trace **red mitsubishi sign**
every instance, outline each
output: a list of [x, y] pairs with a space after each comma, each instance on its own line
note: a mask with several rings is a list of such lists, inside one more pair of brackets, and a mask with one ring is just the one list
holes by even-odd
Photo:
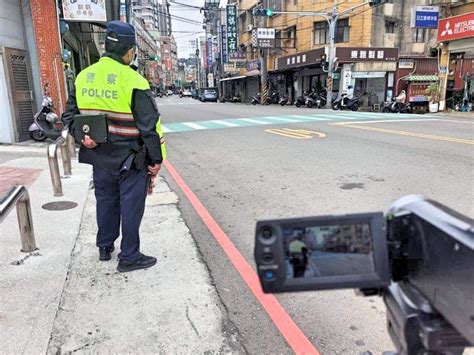
[[474, 12], [466, 14], [447, 18], [439, 20], [438, 27], [438, 36], [437, 38], [438, 42], [449, 41], [466, 38], [474, 37]]

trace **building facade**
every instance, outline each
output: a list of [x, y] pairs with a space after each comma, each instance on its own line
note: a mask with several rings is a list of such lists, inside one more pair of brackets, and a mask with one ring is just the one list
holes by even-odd
[[[455, 15], [473, 12], [474, 0], [389, 0], [384, 4], [372, 7], [364, 0], [355, 0], [348, 2], [338, 2], [337, 13], [348, 13], [340, 16], [336, 26], [335, 41], [335, 73], [332, 79], [334, 96], [353, 85], [364, 106], [373, 106], [393, 97], [403, 90], [423, 91], [431, 83], [439, 78], [439, 57], [446, 61], [447, 52], [439, 45], [437, 24], [438, 20]], [[270, 91], [276, 91], [293, 99], [310, 89], [322, 90], [328, 83], [326, 58], [329, 52], [329, 24], [323, 16], [301, 16], [302, 12], [316, 12], [331, 13], [335, 1], [330, 0], [317, 2], [309, 0], [288, 1], [274, 0], [263, 1], [251, 0], [228, 1], [238, 6], [239, 49], [246, 57], [247, 67], [234, 74], [229, 74], [220, 82], [227, 96], [240, 95], [245, 102], [260, 89], [260, 75], [262, 56], [261, 50], [255, 47], [255, 32], [257, 28], [268, 27], [275, 29], [275, 47], [266, 49], [267, 65], [269, 77]], [[469, 37], [453, 50], [462, 52], [463, 70], [472, 76], [471, 63], [473, 44]], [[274, 14], [270, 17], [255, 17], [252, 12], [259, 5], [277, 12], [291, 12], [284, 14]], [[431, 21], [431, 26], [418, 25], [418, 11], [437, 11], [421, 17], [426, 21]], [[450, 64], [459, 69], [447, 69], [448, 77], [460, 70], [459, 63], [452, 65], [453, 55]], [[459, 90], [460, 78], [449, 84]], [[427, 101], [426, 95], [414, 95], [418, 101]], [[456, 58], [460, 61], [461, 53]]]

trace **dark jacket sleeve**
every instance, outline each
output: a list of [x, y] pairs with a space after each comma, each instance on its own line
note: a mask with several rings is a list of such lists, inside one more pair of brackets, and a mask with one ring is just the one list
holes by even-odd
[[132, 98], [132, 110], [136, 123], [137, 127], [140, 131], [140, 135], [147, 149], [147, 154], [151, 164], [162, 164], [162, 156], [160, 138], [161, 138], [156, 131], [156, 127], [159, 117], [159, 113], [152, 94], [150, 90], [141, 90], [135, 89]]
[[75, 91], [73, 88], [70, 92], [70, 94], [66, 104], [66, 108], [64, 113], [62, 114], [61, 119], [65, 127], [67, 127], [71, 135], [74, 136], [74, 115], [79, 114], [80, 114], [80, 112], [77, 106], [77, 104], [75, 95]]

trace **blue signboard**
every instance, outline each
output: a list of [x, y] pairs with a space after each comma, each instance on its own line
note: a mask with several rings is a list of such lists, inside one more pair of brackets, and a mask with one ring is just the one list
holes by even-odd
[[435, 6], [416, 6], [414, 18], [414, 27], [419, 28], [438, 28], [439, 12], [439, 7]]

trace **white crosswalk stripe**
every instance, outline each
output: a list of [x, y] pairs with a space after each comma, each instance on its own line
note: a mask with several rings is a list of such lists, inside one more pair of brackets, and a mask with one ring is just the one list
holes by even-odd
[[236, 127], [240, 125], [231, 122], [220, 120], [211, 120], [213, 121], [209, 121], [211, 122], [225, 126], [230, 127]]
[[172, 132], [171, 130], [166, 127], [167, 126], [162, 125], [162, 129], [163, 133], [167, 133]]
[[182, 124], [191, 128], [199, 130], [200, 129], [206, 129], [206, 127], [200, 125], [195, 123], [189, 122], [184, 122], [186, 123], [182, 123]]
[[322, 118], [313, 116], [295, 115], [291, 115], [290, 117], [298, 118], [302, 119], [306, 119], [320, 121], [327, 121], [331, 119], [327, 118]]
[[263, 117], [261, 118], [268, 119], [277, 121], [288, 122], [299, 122], [299, 120], [293, 119], [284, 118], [269, 116], [265, 116], [267, 117]]
[[261, 121], [253, 119], [240, 118], [239, 120], [242, 121], [258, 124], [264, 125], [267, 124], [272, 124], [269, 122]]

